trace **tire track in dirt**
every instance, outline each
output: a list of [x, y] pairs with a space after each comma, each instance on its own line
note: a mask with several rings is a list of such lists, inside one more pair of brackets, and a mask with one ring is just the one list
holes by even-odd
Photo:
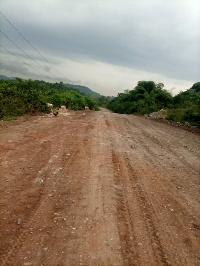
[[[130, 186], [133, 186], [133, 179], [134, 181], [135, 187], [134, 191], [136, 192], [137, 199], [139, 203], [139, 205], [143, 207], [141, 211], [143, 215], [143, 219], [145, 222], [148, 229], [149, 235], [152, 240], [152, 246], [154, 250], [155, 255], [158, 259], [158, 265], [160, 261], [162, 264], [167, 266], [170, 265], [167, 259], [167, 256], [161, 243], [159, 236], [159, 232], [152, 218], [157, 216], [156, 215], [150, 203], [149, 204], [150, 200], [149, 201], [148, 196], [145, 192], [144, 188], [141, 187], [138, 176], [137, 172], [128, 164], [126, 162], [127, 170], [129, 172], [130, 180]], [[153, 244], [155, 243], [156, 245]]]
[[[156, 250], [158, 247], [163, 265], [174, 265], [172, 253], [170, 252], [174, 252], [173, 247], [171, 250], [170, 246], [172, 247], [179, 243], [179, 264], [177, 260], [175, 265], [187, 265], [191, 255], [195, 257], [196, 255], [192, 245], [196, 246], [199, 238], [196, 233], [195, 241], [191, 241], [191, 234], [187, 225], [184, 221], [186, 217], [198, 224], [198, 221], [187, 208], [183, 199], [178, 195], [174, 198], [173, 185], [170, 190], [165, 190], [166, 183], [163, 182], [162, 177], [159, 173], [150, 167], [146, 167], [140, 164], [140, 171], [137, 163], [134, 168], [128, 158], [126, 163], [130, 172], [135, 179], [135, 191], [140, 206], [143, 211], [143, 220], [147, 223], [147, 228], [151, 228], [150, 233], [150, 237], [152, 236], [153, 241], [151, 243], [155, 253], [156, 258]], [[146, 177], [151, 176], [158, 182], [154, 183], [155, 191], [158, 191], [162, 188], [162, 194], [156, 194], [156, 198], [152, 197], [151, 191], [147, 190], [147, 185], [142, 177]], [[176, 224], [176, 227], [172, 226], [168, 228], [169, 224]], [[179, 240], [178, 242], [175, 236], [179, 236]], [[182, 239], [182, 244], [180, 240], [180, 239]]]
[[[11, 251], [14, 245], [15, 247], [15, 243], [13, 242], [21, 242], [16, 240], [19, 238], [20, 240], [22, 237], [22, 233], [25, 226], [26, 222], [23, 222], [21, 228], [17, 228], [16, 233], [12, 239], [11, 240], [12, 243], [8, 243], [8, 247], [7, 245], [5, 250], [5, 248], [2, 249], [2, 252], [0, 260], [0, 265], [1, 263], [1, 259], [4, 260], [5, 260], [6, 256], [10, 254], [10, 249]], [[31, 168], [33, 168], [35, 170], [35, 161], [37, 161], [37, 159], [41, 159], [42, 157], [42, 151], [44, 148], [48, 150], [47, 145], [47, 143], [43, 143], [37, 152], [33, 154], [32, 159], [31, 159], [28, 167]], [[39, 204], [44, 190], [43, 186], [39, 186], [37, 192], [37, 200], [35, 203], [35, 205], [32, 210], [31, 213], [28, 214], [28, 218], [27, 219], [31, 218], [31, 217], [37, 208], [37, 207]], [[25, 176], [26, 177], [28, 169], [27, 171], [25, 168], [25, 172], [22, 174], [21, 178], [20, 182], [22, 182], [21, 180], [23, 180]], [[33, 175], [34, 175], [37, 171], [34, 171]], [[18, 165], [18, 163], [15, 164]], [[44, 161], [44, 158], [43, 159]]]
[[[28, 222], [28, 227], [34, 228], [34, 225], [38, 224], [41, 228], [40, 216], [45, 208], [49, 202], [49, 196], [50, 194], [51, 203], [50, 201], [52, 211], [51, 212], [59, 216], [57, 217], [53, 217], [53, 221], [59, 221], [54, 225], [63, 224], [70, 228], [66, 231], [70, 242], [75, 236], [72, 237], [70, 230], [71, 226], [75, 223], [77, 216], [76, 212], [78, 207], [78, 202], [81, 198], [80, 194], [81, 190], [82, 182], [80, 182], [75, 187], [74, 181], [71, 180], [69, 174], [73, 173], [76, 168], [75, 166], [78, 162], [78, 157], [85, 153], [85, 145], [83, 145], [86, 141], [88, 137], [86, 133], [87, 131], [87, 124], [85, 128], [85, 123], [81, 123], [79, 122], [79, 126], [84, 125], [81, 129], [81, 134], [74, 134], [77, 128], [75, 128], [72, 124], [70, 129], [72, 141], [69, 142], [68, 140], [70, 133], [68, 133], [63, 136], [59, 138], [59, 143], [53, 148], [52, 152], [55, 151], [49, 161], [50, 163], [44, 167], [44, 171], [39, 171], [44, 173], [45, 170], [48, 174], [45, 174], [50, 177], [46, 185], [46, 188], [44, 192], [45, 196], [41, 202], [32, 220]], [[55, 255], [60, 253], [61, 245], [54, 246], [54, 251], [48, 258], [46, 253], [41, 255], [41, 261], [51, 265], [51, 260], [53, 253], [55, 257]], [[49, 242], [52, 242], [54, 238], [57, 242], [54, 230], [56, 229], [51, 224], [49, 229], [42, 229], [41, 233], [49, 234], [49, 237], [53, 239]], [[68, 224], [68, 220], [62, 218], [62, 214], [65, 209], [65, 212], [67, 208], [68, 216], [70, 213], [70, 219]], [[71, 255], [74, 251], [74, 254], [78, 248], [78, 242], [74, 242], [74, 244], [71, 248]], [[21, 258], [25, 252], [24, 246], [21, 252], [16, 255]], [[66, 254], [61, 253], [60, 259]], [[67, 184], [66, 191], [62, 190]], [[57, 194], [57, 198], [55, 198], [54, 194]], [[56, 200], [52, 201], [53, 197]], [[70, 180], [67, 182], [66, 184], [66, 180]], [[52, 231], [52, 234], [48, 233]], [[22, 245], [23, 246], [25, 242], [23, 242]], [[76, 124], [77, 120], [74, 124], [78, 125]], [[50, 214], [48, 210], [48, 215]], [[55, 150], [59, 148], [59, 150]], [[39, 264], [39, 260], [37, 263]]]
[[[126, 199], [127, 192], [124, 192], [127, 188], [132, 188], [131, 192], [132, 196], [134, 192], [137, 199], [138, 205], [141, 209], [139, 211], [143, 221], [145, 222], [149, 237], [151, 241], [155, 259], [159, 265], [170, 265], [167, 260], [167, 257], [164, 251], [164, 249], [160, 241], [158, 231], [152, 218], [156, 216], [152, 208], [152, 207], [149, 203], [148, 198], [144, 190], [140, 187], [138, 178], [137, 174], [132, 167], [128, 165], [125, 159], [117, 153], [113, 153], [113, 162], [119, 170], [117, 175], [119, 176], [117, 183], [121, 180], [121, 186], [123, 187], [123, 191], [120, 196], [121, 200], [119, 202], [120, 206], [118, 210], [120, 214], [121, 209], [127, 213], [123, 216], [129, 217], [125, 219], [126, 228], [125, 237], [126, 241], [126, 245], [123, 247], [122, 252], [124, 257], [125, 265], [137, 265], [138, 261], [134, 262], [133, 257], [134, 259], [138, 257], [138, 253], [134, 254], [133, 252], [136, 248], [138, 244], [134, 235], [135, 234], [134, 229], [135, 231], [134, 218], [134, 213], [128, 203], [131, 199]], [[133, 258], [130, 259], [129, 255], [127, 258], [127, 250], [131, 250], [128, 252], [132, 253]], [[131, 229], [127, 229], [128, 225], [131, 225]], [[123, 166], [123, 170], [119, 169]], [[123, 235], [121, 240], [123, 243]], [[131, 240], [129, 239], [132, 235]], [[122, 228], [120, 225], [120, 230]]]
[[[121, 170], [124, 175], [123, 181], [124, 180], [130, 179], [126, 186], [130, 188], [132, 185], [132, 193], [137, 195], [137, 200], [135, 206], [139, 203], [140, 209], [142, 214], [140, 219], [145, 222], [148, 229], [149, 238], [152, 239], [151, 247], [153, 248], [154, 256], [159, 261], [157, 262], [166, 265], [171, 265], [171, 262], [173, 250], [168, 249], [170, 246], [176, 243], [176, 235], [184, 239], [181, 235], [181, 229], [187, 230], [185, 233], [189, 236], [189, 231], [185, 227], [184, 214], [189, 218], [196, 223], [198, 223], [195, 217], [186, 208], [188, 205], [185, 195], [170, 182], [172, 178], [170, 175], [172, 171], [166, 171], [167, 160], [164, 162], [157, 157], [157, 152], [165, 152], [170, 155], [175, 153], [175, 161], [179, 160], [177, 153], [170, 147], [170, 152], [167, 146], [164, 146], [160, 140], [155, 139], [154, 132], [145, 134], [144, 139], [139, 137], [137, 133], [135, 136], [135, 130], [134, 117], [126, 119], [120, 119], [116, 125], [116, 130], [118, 133], [114, 135], [113, 145], [120, 159], [120, 166], [126, 165], [125, 169]], [[177, 252], [183, 255], [180, 255], [179, 260], [186, 263], [191, 260], [190, 259], [187, 254], [192, 254], [192, 258], [196, 256], [195, 251], [191, 246], [179, 244], [181, 251]], [[152, 201], [154, 197], [149, 186], [147, 195], [146, 191], [148, 185], [152, 186], [149, 181], [147, 184], [145, 180], [149, 179], [153, 181], [158, 179], [159, 183], [155, 183], [159, 197], [156, 201], [155, 207]], [[180, 228], [172, 227], [173, 231], [168, 233], [167, 234], [166, 229], [159, 220], [159, 216], [163, 220], [165, 216], [170, 225], [174, 219], [173, 224], [179, 224]], [[174, 214], [172, 207], [168, 207], [170, 210], [164, 212], [163, 215], [157, 215], [155, 211], [156, 204], [162, 213], [164, 207], [172, 204], [176, 210]], [[187, 179], [191, 174], [192, 165], [186, 164], [183, 168], [188, 168], [187, 174], [184, 173]], [[122, 142], [126, 145], [122, 146], [120, 142], [121, 136], [122, 131], [126, 137], [127, 134], [127, 142]], [[133, 156], [135, 149], [130, 154], [130, 148], [127, 147], [133, 145], [137, 144], [136, 151], [136, 155]], [[176, 187], [180, 185], [180, 174], [175, 168], [173, 173], [177, 173], [179, 178], [176, 183]], [[137, 153], [137, 149], [141, 149], [142, 146], [144, 152], [142, 155]], [[133, 211], [133, 218], [136, 214], [137, 210], [131, 207]], [[163, 167], [160, 173], [158, 170], [157, 165]], [[165, 241], [168, 237], [167, 244], [169, 245], [166, 250]], [[178, 198], [174, 197], [176, 189], [178, 193]], [[162, 174], [163, 170], [167, 172], [167, 177]], [[142, 161], [140, 162], [136, 158], [137, 154]], [[194, 172], [193, 178], [198, 171], [198, 167]], [[133, 198], [129, 197], [129, 202], [133, 202]], [[198, 245], [196, 240], [193, 243], [194, 246]], [[141, 127], [140, 133], [145, 132]], [[194, 203], [196, 203], [197, 198], [194, 198]], [[163, 207], [159, 205], [163, 201]], [[151, 172], [151, 168], [156, 171]], [[155, 145], [159, 148], [154, 149]], [[193, 195], [191, 194], [190, 198], [192, 199]], [[195, 152], [194, 157], [198, 154]], [[160, 191], [161, 187], [165, 188]], [[146, 163], [144, 160], [146, 157]], [[130, 173], [126, 173], [127, 170]]]
[[120, 241], [122, 258], [123, 258], [124, 265], [138, 265], [139, 259], [140, 261], [139, 255], [136, 248], [137, 244], [135, 237], [135, 231], [133, 221], [134, 220], [130, 209], [130, 202], [127, 196], [127, 187], [124, 183], [124, 174], [121, 163], [120, 164], [119, 158], [116, 152], [115, 153], [117, 143], [114, 142], [112, 132], [116, 132], [116, 127], [114, 123], [108, 120], [105, 114], [105, 122], [109, 129], [111, 133], [110, 138], [112, 149], [112, 160], [114, 171], [114, 184], [113, 186], [115, 189], [117, 204], [117, 210], [118, 230]]
[[[37, 197], [37, 201], [29, 216], [23, 222], [22, 226], [12, 240], [12, 242], [6, 250], [1, 256], [0, 261], [0, 265], [7, 265], [12, 263], [17, 253], [19, 255], [19, 249], [23, 244], [28, 236], [30, 236], [30, 232], [29, 228], [33, 228], [35, 223], [39, 220], [41, 210], [44, 209], [49, 200], [49, 195], [52, 190], [56, 187], [59, 181], [52, 178], [47, 179], [50, 170], [50, 176], [52, 171], [51, 167], [52, 163], [59, 164], [58, 160], [62, 153], [63, 147], [64, 149], [65, 138], [60, 138], [58, 142], [57, 147], [59, 144], [59, 149], [51, 156], [47, 163], [42, 169], [38, 171], [37, 175], [35, 178], [35, 180], [42, 178], [43, 181], [42, 184], [37, 184], [40, 186], [39, 191]], [[65, 159], [64, 167], [67, 171], [69, 166], [79, 152], [78, 143], [75, 143], [74, 148], [71, 144], [69, 148], [73, 151], [70, 157], [66, 161], [66, 156]], [[45, 141], [38, 152], [34, 156], [29, 167], [35, 166], [35, 162], [42, 156], [42, 152], [49, 143]]]
[[[57, 185], [53, 182], [49, 182], [48, 184], [43, 185], [42, 189], [41, 187], [39, 198], [36, 205], [32, 211], [31, 215], [24, 221], [23, 226], [20, 231], [18, 235], [18, 236], [13, 239], [13, 242], [7, 250], [6, 253], [2, 254], [1, 258], [0, 265], [7, 265], [11, 264], [19, 250], [19, 249], [23, 244], [30, 233], [29, 229], [27, 228], [33, 228], [37, 220], [39, 220], [41, 209], [44, 209], [46, 204], [49, 200], [49, 194], [53, 189]], [[45, 171], [46, 173], [49, 169], [50, 164], [56, 159], [55, 155], [53, 155], [50, 159], [46, 166], [42, 169], [40, 170], [43, 174], [43, 176], [46, 176]], [[77, 147], [67, 162], [65, 166], [67, 168], [75, 157], [79, 150]]]
[[136, 242], [134, 234], [134, 226], [132, 222], [133, 218], [131, 214], [130, 209], [129, 202], [126, 195], [126, 187], [123, 183], [122, 179], [124, 178], [121, 168], [121, 165], [118, 157], [116, 153], [112, 152], [112, 158], [115, 171], [115, 185], [118, 207], [117, 205], [118, 229], [121, 245], [121, 250], [124, 263], [124, 265], [138, 265], [138, 256], [139, 256], [135, 248], [136, 246]]
[[81, 204], [85, 207], [81, 215], [84, 220], [84, 226], [82, 230], [80, 241], [81, 242], [78, 254], [81, 258], [80, 262], [83, 265], [123, 265], [123, 263], [119, 245], [120, 243], [117, 231], [115, 199], [115, 195], [113, 186], [113, 172], [112, 155], [107, 128], [108, 127], [102, 114], [100, 116], [96, 115], [93, 125], [90, 129], [89, 142], [86, 142], [86, 147], [89, 157], [89, 165], [87, 175], [86, 186], [84, 189], [84, 199]]
[[[146, 227], [148, 231], [149, 237], [151, 240], [154, 254], [158, 264], [166, 265], [170, 265], [167, 260], [167, 258], [162, 245], [161, 244], [158, 231], [153, 221], [153, 217], [155, 217], [155, 213], [153, 212], [152, 207], [148, 202], [148, 198], [144, 190], [140, 187], [137, 173], [131, 166], [127, 161], [129, 154], [124, 156], [128, 157], [125, 160], [121, 152], [115, 152], [117, 143], [120, 148], [120, 144], [117, 139], [113, 140], [112, 139], [113, 151], [112, 155], [113, 159], [113, 163], [115, 167], [115, 178], [116, 186], [122, 189], [117, 189], [118, 203], [118, 213], [122, 214], [118, 216], [121, 216], [125, 218], [124, 226], [120, 225], [119, 230], [120, 237], [122, 245], [122, 252], [125, 265], [138, 265], [139, 260], [141, 263], [141, 258], [136, 248], [138, 245], [135, 235], [134, 212], [136, 210], [132, 210], [130, 203], [132, 198], [136, 195], [136, 200], [139, 207], [139, 211], [143, 221], [145, 221]], [[107, 125], [111, 128], [110, 122], [107, 122]], [[124, 229], [122, 233], [122, 228]]]
[[[10, 243], [9, 248], [5, 248], [1, 258], [0, 265], [89, 265], [114, 265], [118, 266], [127, 265], [199, 265], [200, 260], [199, 245], [199, 215], [197, 193], [198, 188], [197, 177], [198, 166], [195, 164], [199, 154], [195, 144], [191, 143], [192, 137], [175, 129], [171, 138], [170, 128], [161, 125], [157, 127], [155, 123], [135, 117], [110, 113], [105, 110], [98, 112], [76, 112], [73, 116], [42, 119], [36, 120], [34, 125], [29, 129], [30, 120], [26, 122], [27, 135], [21, 137], [19, 142], [12, 142], [12, 151], [7, 149], [6, 144], [3, 156], [8, 155], [10, 170], [9, 174], [3, 173], [8, 183], [1, 181], [3, 186], [2, 191], [6, 199], [10, 199], [8, 203], [4, 200], [3, 213], [4, 217], [22, 214], [22, 225], [11, 225], [14, 219], [2, 220], [3, 233], [5, 237], [4, 243]], [[23, 124], [20, 130], [16, 126], [11, 127], [16, 133], [10, 132], [9, 138], [16, 141], [23, 129]], [[12, 197], [4, 191], [7, 187], [20, 201], [16, 206], [9, 206]], [[191, 155], [190, 160], [179, 163], [179, 154], [184, 153], [181, 159]], [[9, 175], [19, 161], [18, 170], [10, 180]], [[32, 199], [31, 209], [22, 211]], [[172, 166], [181, 166], [180, 172]], [[17, 230], [6, 233], [9, 228]], [[14, 158], [15, 154], [20, 154], [20, 158]], [[37, 179], [42, 182], [33, 182]], [[16, 147], [21, 149], [18, 153]], [[169, 137], [169, 142], [164, 139]], [[197, 137], [193, 140], [197, 143]], [[4, 166], [6, 161], [2, 160]]]

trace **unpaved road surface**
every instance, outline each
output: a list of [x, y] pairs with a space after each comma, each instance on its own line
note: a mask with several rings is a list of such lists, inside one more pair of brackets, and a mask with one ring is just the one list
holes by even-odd
[[69, 112], [55, 117], [51, 115], [32, 117], [24, 117], [12, 122], [1, 122], [0, 127], [0, 196], [0, 265], [61, 265], [65, 266], [78, 265], [111, 265], [200, 265], [200, 136], [163, 124], [139, 116], [115, 114], [103, 109], [99, 112], [87, 111]]

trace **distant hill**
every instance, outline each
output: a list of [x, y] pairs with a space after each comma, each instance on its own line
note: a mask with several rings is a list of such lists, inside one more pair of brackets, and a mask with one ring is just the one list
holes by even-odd
[[66, 85], [72, 88], [77, 89], [81, 92], [86, 93], [84, 94], [90, 95], [95, 98], [99, 98], [103, 95], [100, 95], [100, 94], [93, 91], [87, 87], [85, 86], [77, 85], [69, 84], [67, 83]]
[[0, 79], [11, 80], [15, 80], [15, 78], [13, 77], [9, 77], [2, 75], [0, 75]]

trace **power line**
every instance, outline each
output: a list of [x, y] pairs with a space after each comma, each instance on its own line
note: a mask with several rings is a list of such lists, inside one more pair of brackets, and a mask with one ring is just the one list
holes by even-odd
[[35, 71], [42, 75], [46, 78], [52, 80], [54, 82], [53, 80], [42, 73], [36, 69], [34, 68], [19, 57], [5, 47], [1, 44], [0, 45], [2, 48], [3, 48], [12, 55], [25, 64], [31, 68]]
[[14, 28], [27, 43], [29, 43], [29, 44], [42, 58], [50, 65], [60, 74], [63, 76], [61, 72], [56, 69], [41, 53], [30, 43], [18, 29], [8, 20], [4, 14], [0, 11], [0, 13], [9, 24]]
[[[5, 34], [0, 30], [1, 33], [11, 42], [21, 51], [27, 56], [34, 62], [41, 67], [47, 72], [48, 72], [45, 68], [30, 56], [22, 49], [12, 40]], [[52, 74], [56, 79], [58, 78], [56, 76]]]

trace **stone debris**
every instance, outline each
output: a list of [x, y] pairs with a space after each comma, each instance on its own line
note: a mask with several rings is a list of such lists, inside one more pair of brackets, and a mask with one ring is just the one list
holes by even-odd
[[156, 119], [165, 119], [167, 116], [167, 111], [163, 109], [161, 109], [161, 110], [157, 112], [153, 112], [148, 115], [147, 117], [153, 118]]

